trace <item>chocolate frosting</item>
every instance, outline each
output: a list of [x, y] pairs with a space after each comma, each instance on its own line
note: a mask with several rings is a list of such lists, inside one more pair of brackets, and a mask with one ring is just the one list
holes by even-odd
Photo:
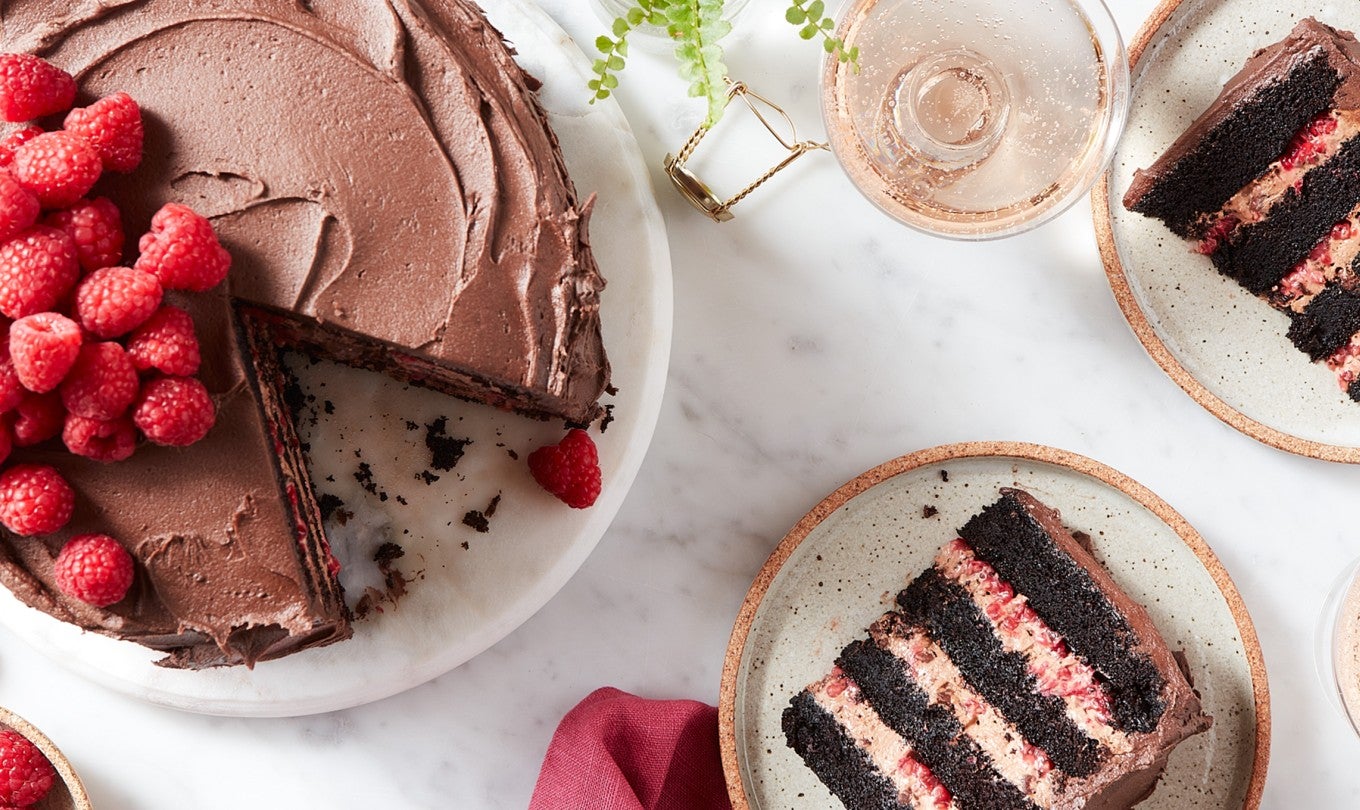
[[[191, 666], [254, 661], [349, 635], [342, 605], [330, 604], [297, 548], [306, 532], [282, 480], [274, 445], [236, 331], [236, 307], [249, 304], [283, 316], [308, 345], [325, 351], [333, 336], [338, 358], [365, 365], [392, 365], [395, 376], [542, 415], [588, 422], [609, 379], [597, 312], [603, 281], [589, 250], [586, 228], [591, 202], [579, 203], [529, 76], [518, 69], [502, 39], [468, 0], [6, 0], [0, 7], [0, 50], [36, 52], [75, 75], [86, 100], [124, 90], [140, 102], [146, 124], [145, 163], [129, 176], [107, 176], [96, 190], [121, 206], [132, 246], [161, 204], [180, 200], [213, 219], [234, 260], [227, 292], [177, 301], [193, 311], [205, 357], [204, 379], [219, 404], [219, 421], [204, 442], [184, 450], [142, 445], [130, 461], [104, 466], [47, 448], [15, 455], [58, 465], [78, 492], [77, 514], [67, 531], [42, 539], [5, 537], [0, 543], [0, 580], [31, 605], [83, 627], [170, 651], [173, 665]], [[52, 558], [69, 535], [90, 531], [106, 532], [124, 541], [141, 565], [130, 597], [105, 611], [71, 601], [52, 587]]]

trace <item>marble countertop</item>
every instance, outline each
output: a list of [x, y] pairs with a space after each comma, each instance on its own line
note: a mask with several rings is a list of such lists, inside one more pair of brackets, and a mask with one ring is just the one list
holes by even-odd
[[[650, 697], [717, 700], [721, 664], [733, 620], [753, 576], [784, 532], [827, 493], [867, 468], [912, 450], [963, 440], [1017, 440], [1051, 445], [1092, 457], [1131, 476], [1164, 498], [1201, 532], [1233, 576], [1255, 620], [1270, 674], [1275, 733], [1264, 807], [1344, 808], [1360, 804], [1360, 742], [1325, 700], [1314, 671], [1313, 634], [1323, 599], [1339, 570], [1360, 552], [1360, 537], [1347, 507], [1360, 489], [1360, 469], [1288, 455], [1244, 437], [1200, 408], [1150, 360], [1119, 312], [1102, 270], [1085, 201], [1037, 232], [998, 242], [963, 245], [923, 236], [893, 223], [860, 197], [828, 155], [813, 155], [741, 204], [735, 220], [718, 227], [696, 213], [666, 186], [658, 165], [691, 131], [700, 113], [665, 59], [636, 48], [618, 96], [649, 162], [670, 235], [675, 277], [675, 330], [668, 390], [654, 442], [621, 513], [581, 571], [539, 614], [495, 647], [455, 671], [394, 698], [350, 711], [294, 719], [250, 720], [195, 716], [147, 706], [94, 686], [47, 661], [0, 627], [0, 702], [45, 729], [77, 764], [97, 809], [192, 808], [525, 807], [553, 729], [561, 716], [592, 689], [607, 684]], [[726, 43], [732, 74], [785, 105], [810, 136], [820, 136], [816, 81], [818, 51], [795, 40], [776, 0], [756, 0]], [[590, 43], [602, 27], [584, 0], [538, 0], [578, 41]], [[1155, 5], [1153, 0], [1111, 0], [1127, 40]], [[748, 161], [714, 159], [711, 173], [735, 185]]]

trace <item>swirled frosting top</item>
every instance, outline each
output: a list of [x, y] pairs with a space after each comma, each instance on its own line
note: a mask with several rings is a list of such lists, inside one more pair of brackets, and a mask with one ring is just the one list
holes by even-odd
[[494, 383], [549, 395], [568, 418], [589, 419], [609, 375], [599, 335], [598, 295], [603, 283], [585, 242], [586, 208], [578, 203], [552, 134], [531, 92], [536, 83], [519, 69], [478, 9], [458, 0], [9, 0], [0, 9], [4, 49], [36, 52], [73, 73], [84, 93], [95, 97], [122, 90], [140, 101], [147, 119], [146, 160], [138, 171], [103, 187], [123, 208], [130, 233], [141, 233], [153, 212], [169, 199], [184, 201], [214, 219], [233, 258], [232, 293], [239, 299], [299, 314], [475, 372]]

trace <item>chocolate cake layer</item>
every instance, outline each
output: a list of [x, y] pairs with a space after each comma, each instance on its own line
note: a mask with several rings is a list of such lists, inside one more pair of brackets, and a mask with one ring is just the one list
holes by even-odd
[[1059, 698], [1037, 694], [1034, 676], [1029, 673], [1024, 656], [1004, 651], [986, 618], [964, 590], [932, 567], [915, 579], [896, 599], [906, 622], [922, 628], [946, 652], [971, 687], [993, 706], [1031, 743], [1043, 751], [1059, 769], [1070, 775], [1082, 776], [1093, 772], [1099, 765], [1100, 749], [1096, 741], [1084, 734], [1067, 715], [1064, 704]]
[[1307, 354], [1315, 361], [1327, 358], [1347, 344], [1360, 329], [1360, 291], [1333, 284], [1316, 295], [1303, 312], [1293, 315], [1287, 335], [1296, 347]]
[[986, 754], [967, 735], [950, 708], [931, 703], [929, 697], [907, 674], [902, 661], [870, 640], [859, 640], [845, 647], [836, 663], [858, 686], [865, 697], [888, 726], [911, 742], [916, 757], [924, 763], [957, 799], [956, 804], [963, 810], [976, 807], [997, 810], [1034, 810], [1035, 805], [992, 767]]
[[[1137, 171], [1123, 202], [1128, 209], [1159, 218], [1177, 235], [1187, 238], [1197, 237], [1204, 217], [1216, 211], [1274, 160], [1284, 153], [1295, 133], [1314, 116], [1328, 109], [1342, 78], [1334, 64], [1338, 60], [1319, 42], [1322, 35], [1314, 27], [1300, 26], [1289, 39], [1255, 55], [1245, 68], [1230, 81], [1212, 105], [1150, 169]], [[1261, 85], [1261, 76], [1279, 77]]]
[[1001, 498], [968, 521], [959, 532], [980, 559], [992, 566], [1017, 592], [1026, 594], [1029, 605], [1080, 657], [1097, 670], [1110, 697], [1116, 726], [1125, 731], [1147, 732], [1155, 727], [1165, 707], [1159, 697], [1165, 683], [1148, 657], [1135, 650], [1139, 640], [1127, 621], [1097, 586], [1089, 573], [1054, 541], [1054, 532], [1067, 532], [1052, 514], [1040, 514], [1033, 500], [1005, 490]]
[[1292, 189], [1270, 211], [1269, 217], [1261, 222], [1242, 226], [1230, 240], [1211, 255], [1214, 267], [1258, 296], [1269, 291], [1328, 234], [1337, 222], [1347, 217], [1360, 200], [1360, 138], [1346, 142], [1337, 154], [1305, 175], [1301, 191]]
[[782, 728], [790, 747], [797, 752], [833, 794], [849, 808], [868, 810], [912, 810], [911, 806], [898, 803], [898, 792], [892, 782], [879, 773], [866, 753], [857, 746], [830, 714], [818, 705], [812, 695], [805, 690], [794, 697], [782, 716]]
[[[167, 651], [172, 667], [251, 663], [346, 637], [350, 633], [302, 454], [292, 433], [270, 344], [281, 341], [497, 407], [585, 423], [602, 414], [598, 401], [610, 378], [598, 318], [603, 281], [587, 243], [591, 201], [578, 198], [536, 95], [538, 82], [518, 68], [501, 37], [470, 0], [108, 0], [5, 0], [0, 3], [0, 51], [36, 53], [76, 76], [83, 105], [121, 90], [139, 101], [146, 124], [145, 159], [136, 173], [103, 177], [93, 194], [110, 197], [122, 210], [130, 252], [160, 206], [180, 201], [211, 218], [234, 261], [225, 292], [183, 304], [193, 311], [219, 421], [204, 441], [184, 450], [143, 445], [129, 461], [105, 466], [71, 456], [56, 444], [15, 452], [14, 460], [56, 465], [78, 494], [75, 516], [67, 530], [39, 540], [0, 535], [0, 580], [28, 604], [87, 629]], [[139, 566], [130, 597], [105, 611], [69, 599], [54, 586], [51, 561], [66, 539], [79, 532], [108, 533], [126, 544]]]

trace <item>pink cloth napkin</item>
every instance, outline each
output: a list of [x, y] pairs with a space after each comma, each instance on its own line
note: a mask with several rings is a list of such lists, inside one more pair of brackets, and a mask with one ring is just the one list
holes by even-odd
[[549, 746], [529, 807], [534, 810], [730, 810], [720, 759], [716, 708], [691, 700], [649, 701], [607, 686], [591, 693], [563, 718]]

